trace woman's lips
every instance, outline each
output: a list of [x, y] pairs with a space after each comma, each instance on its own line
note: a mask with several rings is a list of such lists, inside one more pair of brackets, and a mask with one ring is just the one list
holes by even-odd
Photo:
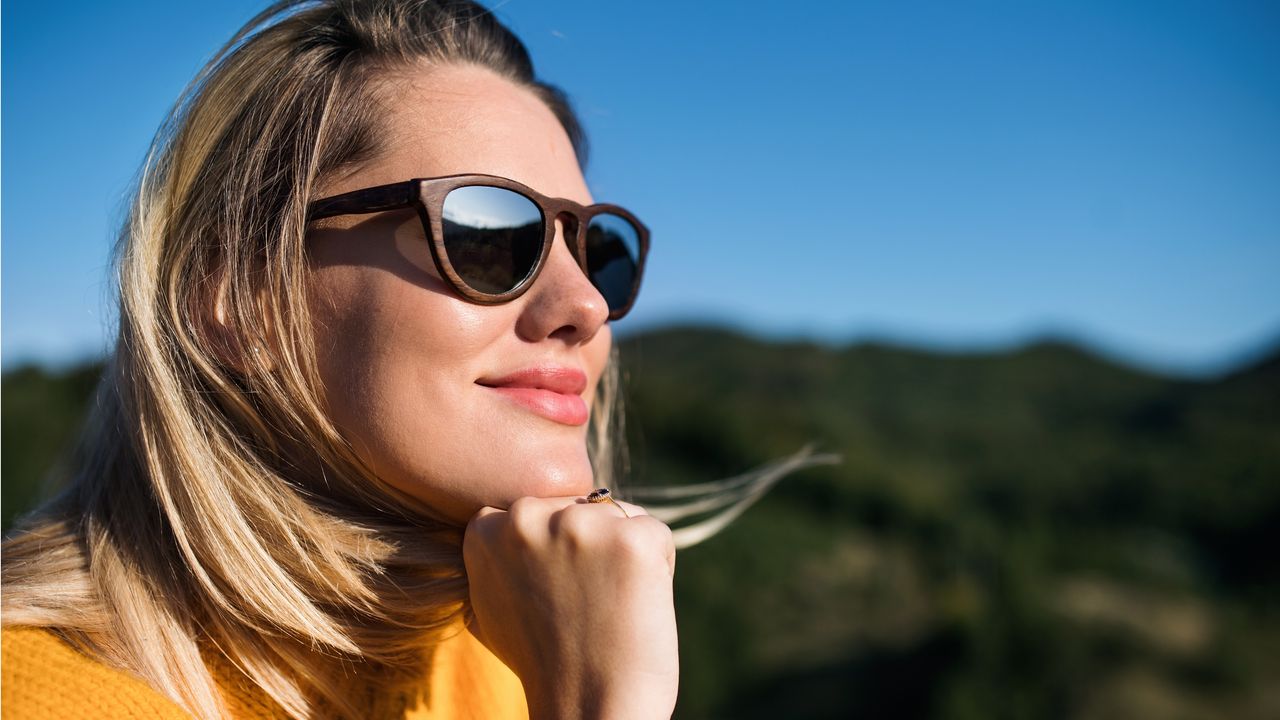
[[540, 416], [565, 425], [580, 426], [586, 423], [589, 417], [587, 406], [581, 395], [587, 384], [586, 375], [579, 369], [567, 367], [545, 367], [524, 369], [496, 378], [481, 378], [475, 383], [494, 391]]

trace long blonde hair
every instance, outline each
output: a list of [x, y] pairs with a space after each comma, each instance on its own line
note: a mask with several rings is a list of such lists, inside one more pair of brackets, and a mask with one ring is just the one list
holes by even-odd
[[[132, 672], [198, 717], [219, 717], [227, 709], [201, 653], [219, 652], [293, 717], [358, 714], [339, 679], [354, 673], [375, 680], [420, 667], [423, 649], [464, 611], [467, 593], [458, 529], [376, 480], [326, 416], [305, 298], [305, 207], [314, 187], [378, 152], [379, 128], [370, 111], [379, 75], [417, 63], [475, 63], [535, 91], [558, 116], [582, 158], [583, 136], [561, 93], [536, 79], [524, 45], [481, 6], [457, 0], [283, 0], [257, 15], [212, 59], [184, 94], [155, 138], [118, 248], [119, 334], [64, 492], [25, 521], [3, 547], [4, 623], [47, 626], [113, 666]], [[602, 484], [613, 467], [608, 419], [615, 383], [605, 379], [589, 438]]]

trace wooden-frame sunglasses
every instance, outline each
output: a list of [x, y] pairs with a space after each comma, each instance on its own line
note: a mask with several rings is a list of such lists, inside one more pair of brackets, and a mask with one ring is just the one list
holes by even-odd
[[[466, 174], [432, 178], [423, 178], [353, 191], [311, 202], [308, 207], [307, 222], [348, 214], [366, 214], [416, 207], [435, 263], [443, 279], [463, 298], [481, 304], [498, 304], [515, 300], [530, 288], [542, 270], [555, 240], [555, 219], [563, 226], [566, 243], [580, 268], [608, 303], [610, 320], [617, 320], [629, 311], [637, 295], [649, 246], [649, 231], [632, 213], [614, 204], [585, 205], [566, 199], [546, 196], [514, 180], [485, 174]], [[539, 225], [502, 226], [503, 205], [509, 213], [536, 210]], [[513, 199], [491, 190], [461, 190], [465, 188], [485, 188], [514, 193], [533, 206], [512, 208]], [[459, 209], [471, 215], [459, 220]]]

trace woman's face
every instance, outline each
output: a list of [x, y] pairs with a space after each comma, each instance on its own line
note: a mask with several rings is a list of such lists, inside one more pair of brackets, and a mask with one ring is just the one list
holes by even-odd
[[[448, 518], [462, 523], [484, 505], [505, 507], [520, 496], [582, 495], [593, 487], [585, 440], [587, 412], [611, 346], [606, 303], [576, 264], [560, 232], [541, 273], [529, 291], [510, 303], [485, 307], [461, 299], [441, 280], [413, 210], [333, 218], [318, 223], [308, 236], [312, 275], [310, 285], [319, 367], [331, 416], [362, 458], [385, 482], [423, 501]], [[483, 68], [459, 65], [422, 69], [393, 78], [378, 94], [384, 134], [379, 156], [322, 188], [316, 198], [409, 179], [484, 172], [512, 179], [550, 196], [592, 203], [568, 136], [550, 110], [532, 93]]]

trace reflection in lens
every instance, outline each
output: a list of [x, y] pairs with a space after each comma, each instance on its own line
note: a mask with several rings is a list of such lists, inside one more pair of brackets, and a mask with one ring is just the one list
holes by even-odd
[[540, 254], [544, 233], [540, 210], [533, 201], [511, 190], [485, 186], [465, 186], [450, 191], [444, 201], [442, 222], [444, 247], [450, 264], [467, 285], [481, 292], [496, 294], [512, 290], [528, 278]]
[[588, 275], [592, 283], [605, 299], [611, 311], [625, 306], [631, 297], [638, 273], [640, 250], [639, 234], [634, 226], [623, 217], [605, 212], [594, 217], [588, 226], [586, 236], [586, 248]]

